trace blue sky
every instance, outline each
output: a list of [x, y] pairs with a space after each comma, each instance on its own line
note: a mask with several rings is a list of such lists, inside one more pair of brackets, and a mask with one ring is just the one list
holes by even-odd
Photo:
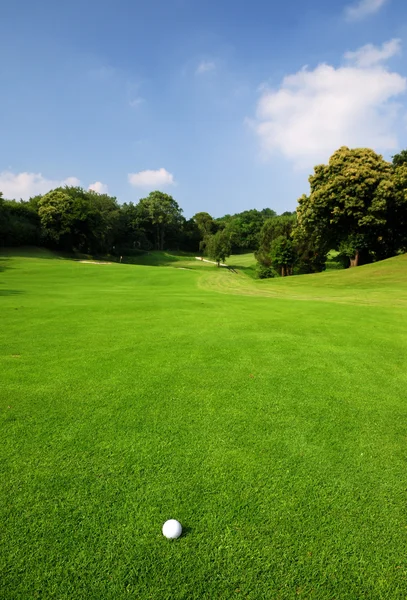
[[252, 208], [270, 207], [279, 212], [295, 209], [297, 198], [309, 189], [307, 179], [315, 164], [327, 161], [333, 150], [342, 145], [371, 147], [389, 157], [407, 144], [407, 3], [403, 0], [295, 0], [288, 2], [228, 0], [174, 0], [141, 2], [126, 0], [49, 1], [3, 0], [1, 9], [2, 39], [0, 113], [0, 189], [6, 197], [26, 198], [36, 193], [44, 193], [64, 181], [116, 195], [120, 202], [137, 201], [156, 188], [168, 192], [178, 201], [187, 217], [203, 209], [216, 216]]

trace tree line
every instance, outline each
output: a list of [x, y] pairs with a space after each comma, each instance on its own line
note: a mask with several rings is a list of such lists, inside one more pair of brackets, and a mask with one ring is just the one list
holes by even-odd
[[258, 264], [257, 273], [260, 278], [317, 272], [324, 269], [328, 252], [335, 249], [343, 266], [353, 266], [390, 257], [407, 250], [407, 151], [399, 152], [389, 163], [371, 149], [342, 147], [333, 154], [327, 165], [317, 165], [309, 178], [310, 193], [299, 198], [296, 211], [278, 215], [270, 208], [249, 210], [215, 219], [206, 212], [199, 212], [187, 220], [177, 202], [169, 195], [156, 190], [135, 203], [120, 204], [115, 197], [72, 186], [59, 187], [43, 195], [35, 196], [26, 201], [4, 199], [0, 190], [0, 246], [41, 245], [61, 251], [97, 255], [130, 255], [145, 251], [171, 249], [207, 255], [219, 263], [232, 253], [254, 251]]
[[214, 240], [227, 239], [229, 251], [238, 252], [254, 250], [257, 246], [260, 232], [265, 222], [277, 214], [269, 208], [259, 211], [254, 209], [216, 219], [205, 212], [200, 212], [187, 220], [183, 215], [183, 211], [173, 197], [160, 191], [155, 191], [135, 203], [120, 204], [115, 197], [74, 186], [57, 187], [45, 195], [35, 196], [26, 201], [4, 199], [0, 191], [0, 246], [42, 245], [59, 251], [99, 255], [130, 255], [152, 250], [176, 250], [206, 253], [214, 246]]

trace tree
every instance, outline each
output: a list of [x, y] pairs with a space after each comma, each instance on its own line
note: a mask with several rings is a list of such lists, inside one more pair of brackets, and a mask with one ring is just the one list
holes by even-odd
[[363, 260], [367, 260], [385, 248], [384, 238], [389, 209], [394, 199], [395, 190], [392, 165], [372, 150], [363, 148], [353, 149], [342, 147], [333, 154], [327, 165], [317, 165], [309, 179], [311, 188], [310, 196], [303, 195], [298, 202], [298, 227], [305, 236], [312, 236], [317, 246], [326, 251], [330, 249], [345, 249], [350, 259], [350, 266], [357, 266]]
[[228, 230], [232, 245], [232, 249], [237, 252], [251, 250], [257, 250], [259, 246], [259, 240], [260, 232], [266, 220], [276, 216], [276, 212], [268, 208], [261, 211], [254, 209], [248, 210], [232, 215], [228, 215], [216, 220], [218, 226], [222, 226]]
[[282, 277], [293, 274], [293, 267], [297, 259], [296, 251], [292, 240], [284, 236], [279, 236], [273, 241], [270, 254], [272, 267], [280, 272]]
[[268, 268], [272, 266], [271, 252], [272, 246], [274, 240], [281, 237], [290, 238], [294, 227], [296, 223], [296, 215], [291, 215], [277, 216], [266, 220], [259, 234], [259, 247], [255, 255], [256, 258], [259, 263]]
[[174, 227], [181, 229], [182, 217], [182, 210], [177, 203], [171, 196], [159, 191], [155, 191], [150, 193], [148, 197], [140, 200], [138, 205], [146, 217], [155, 227], [156, 234], [155, 245], [158, 250], [164, 250], [165, 236], [166, 232], [169, 228]]
[[398, 167], [404, 164], [407, 164], [407, 150], [402, 150], [401, 152], [397, 154], [392, 157], [392, 162], [394, 167]]
[[384, 257], [396, 255], [399, 252], [407, 252], [407, 162], [403, 162], [394, 168], [393, 177], [395, 192], [391, 199], [389, 200], [386, 226], [382, 239], [382, 256]]
[[58, 245], [61, 239], [70, 235], [72, 230], [72, 226], [74, 218], [73, 211], [73, 203], [69, 194], [63, 188], [58, 188], [42, 196], [38, 203], [38, 213], [40, 218], [43, 231], [46, 238]]
[[217, 226], [214, 220], [209, 213], [205, 212], [200, 212], [195, 214], [192, 218], [198, 229], [200, 234], [199, 251], [205, 252], [207, 241], [209, 237], [217, 230]]
[[150, 234], [153, 233], [151, 229], [151, 224], [146, 217], [145, 213], [139, 205], [135, 205], [131, 203], [124, 203], [120, 208], [118, 220], [118, 229], [116, 234], [115, 243], [116, 251], [120, 254], [126, 254], [126, 252], [143, 249], [144, 250], [151, 250], [154, 245], [152, 240], [150, 240]]
[[195, 214], [192, 218], [196, 224], [200, 232], [203, 240], [207, 236], [212, 234], [216, 230], [216, 225], [214, 220], [210, 214], [206, 212], [200, 212]]
[[196, 223], [192, 217], [191, 219], [187, 220], [183, 219], [182, 230], [181, 234], [178, 237], [178, 244], [182, 250], [190, 252], [196, 252], [200, 249], [201, 239], [201, 233]]
[[207, 250], [209, 257], [216, 261], [219, 267], [221, 261], [224, 262], [231, 252], [231, 242], [229, 236], [225, 230], [221, 230], [216, 233], [212, 235], [207, 238]]
[[260, 242], [255, 256], [258, 262], [257, 275], [261, 278], [266, 278], [278, 275], [284, 276], [296, 274], [319, 272], [325, 268], [326, 254], [317, 245], [313, 235], [304, 235], [303, 230], [298, 230], [296, 213], [286, 212], [281, 215], [267, 220], [264, 224], [259, 236]]
[[115, 197], [112, 197], [107, 194], [101, 194], [88, 189], [85, 193], [85, 197], [88, 203], [88, 212], [86, 222], [87, 228], [86, 237], [89, 250], [94, 253], [110, 253], [117, 237], [119, 226], [119, 220], [120, 208]]
[[41, 222], [43, 233], [46, 240], [57, 247], [65, 250], [95, 253], [111, 251], [118, 227], [119, 215], [119, 207], [115, 198], [89, 190], [85, 190], [79, 187], [67, 187], [55, 189], [38, 200], [38, 212]]

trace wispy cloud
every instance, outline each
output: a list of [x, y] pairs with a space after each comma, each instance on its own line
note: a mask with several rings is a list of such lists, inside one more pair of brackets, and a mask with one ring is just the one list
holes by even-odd
[[108, 192], [108, 186], [99, 181], [94, 182], [96, 183], [90, 184], [88, 189], [100, 194], [107, 194]]
[[89, 76], [94, 79], [102, 81], [108, 80], [117, 75], [117, 70], [113, 67], [106, 65], [101, 65], [101, 66], [93, 68], [89, 70]]
[[157, 170], [146, 170], [128, 174], [128, 180], [131, 185], [135, 187], [147, 188], [158, 187], [167, 187], [175, 184], [174, 176], [164, 168], [161, 168]]
[[378, 12], [389, 0], [360, 0], [355, 4], [350, 5], [345, 8], [345, 15], [347, 19], [351, 21], [355, 21], [360, 20], [370, 15]]
[[136, 98], [129, 100], [129, 106], [132, 108], [137, 108], [142, 105], [145, 101], [145, 99], [141, 97], [136, 97]]
[[208, 61], [202, 60], [196, 69], [196, 74], [203, 74], [212, 71], [216, 69], [216, 63], [212, 61]]
[[277, 90], [263, 89], [258, 103], [256, 120], [252, 123], [260, 142], [265, 157], [276, 152], [291, 160], [299, 167], [311, 167], [318, 161], [327, 160], [332, 152], [340, 146], [367, 146], [384, 151], [398, 148], [397, 121], [400, 110], [398, 97], [407, 90], [407, 79], [398, 73], [389, 71], [382, 62], [399, 51], [399, 40], [392, 40], [380, 47], [369, 45], [345, 56], [354, 62], [336, 68], [327, 64], [320, 64], [313, 70], [303, 69], [296, 73], [285, 77]]
[[54, 180], [45, 178], [41, 173], [30, 173], [28, 172], [14, 173], [10, 171], [4, 171], [0, 173], [0, 191], [2, 191], [5, 198], [14, 199], [26, 199], [39, 194], [44, 194], [57, 187], [68, 185], [69, 186], [76, 186], [80, 185], [80, 180], [75, 177], [71, 177], [61, 180]]
[[368, 44], [353, 52], [348, 52], [345, 54], [345, 58], [360, 67], [370, 67], [385, 61], [393, 56], [401, 54], [401, 40], [399, 39], [395, 38], [387, 42], [383, 43], [381, 47], [374, 46], [373, 44]]

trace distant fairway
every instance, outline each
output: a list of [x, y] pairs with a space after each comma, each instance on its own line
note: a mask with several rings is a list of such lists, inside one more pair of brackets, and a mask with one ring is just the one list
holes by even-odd
[[[244, 270], [254, 265], [252, 256], [230, 257], [237, 273], [195, 261], [193, 257], [153, 254], [132, 261], [145, 264], [96, 265], [61, 259], [51, 253], [14, 250], [0, 255], [0, 416], [0, 544], [0, 600], [51, 599], [66, 600], [264, 599], [385, 600], [407, 599], [407, 255], [356, 269], [267, 281], [253, 281]], [[186, 534], [177, 541], [167, 541], [161, 534], [162, 523], [171, 517], [182, 521]]]

